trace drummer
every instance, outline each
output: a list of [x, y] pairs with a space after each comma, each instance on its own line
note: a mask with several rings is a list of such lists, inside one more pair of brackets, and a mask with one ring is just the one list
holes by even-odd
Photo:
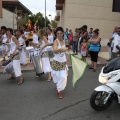
[[19, 50], [20, 64], [22, 64], [23, 66], [27, 65], [26, 51], [25, 38], [26, 38], [23, 32], [23, 30], [18, 30], [17, 32], [19, 44]]
[[33, 41], [32, 42], [37, 45], [38, 45], [39, 41], [38, 42], [39, 37], [38, 39], [39, 34], [37, 30], [35, 29], [34, 28], [33, 35]]
[[50, 28], [49, 27], [47, 31], [48, 37], [48, 41], [49, 45], [53, 45], [53, 43], [54, 37], [52, 33], [52, 29]]
[[51, 75], [50, 71], [51, 73], [51, 68], [50, 61], [48, 55], [47, 47], [49, 44], [47, 38], [43, 35], [45, 35], [45, 30], [43, 29], [41, 29], [39, 33], [40, 34], [40, 38], [41, 38], [39, 41], [39, 47], [37, 44], [36, 46], [33, 42], [33, 46], [37, 48], [39, 48], [40, 46], [40, 48], [42, 51], [42, 56], [41, 54], [42, 60], [42, 66], [43, 72], [48, 74], [48, 78], [47, 81], [50, 82], [51, 80]]
[[48, 40], [49, 46], [48, 45], [48, 50], [49, 58], [52, 58], [53, 56], [53, 48], [52, 44], [53, 46], [54, 37], [52, 33], [52, 29], [50, 28], [47, 29]]
[[6, 55], [10, 50], [10, 57], [12, 57], [13, 68], [14, 70], [14, 76], [12, 73], [11, 75], [10, 79], [9, 77], [8, 80], [15, 79], [15, 77], [18, 77], [19, 78], [18, 85], [21, 85], [24, 81], [24, 79], [21, 72], [21, 68], [20, 63], [18, 51], [19, 44], [18, 41], [14, 35], [13, 37], [13, 30], [10, 28], [8, 28], [7, 31], [7, 35], [9, 38], [7, 42], [9, 43], [5, 45], [8, 45], [8, 49], [9, 48], [7, 52], [6, 51]]
[[[2, 43], [4, 47], [6, 53], [8, 50], [8, 46], [6, 45], [5, 44], [8, 38], [7, 39], [6, 30], [7, 29], [6, 26], [1, 26], [2, 36], [1, 40], [2, 38]], [[9, 51], [7, 54], [8, 58], [10, 55]], [[3, 60], [4, 61], [5, 60], [5, 56]]]
[[28, 45], [26, 46], [31, 46], [31, 42], [33, 41], [33, 31], [31, 29], [29, 33], [28, 31], [28, 38], [25, 40], [28, 41]]

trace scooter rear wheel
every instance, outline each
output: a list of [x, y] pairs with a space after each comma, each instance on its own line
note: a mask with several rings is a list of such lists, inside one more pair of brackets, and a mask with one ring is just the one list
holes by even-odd
[[107, 101], [105, 103], [105, 100], [109, 93], [101, 91], [94, 91], [91, 96], [90, 99], [90, 104], [94, 110], [95, 109], [97, 111], [101, 111], [106, 109], [112, 104], [113, 100], [113, 94], [111, 94], [111, 95]]

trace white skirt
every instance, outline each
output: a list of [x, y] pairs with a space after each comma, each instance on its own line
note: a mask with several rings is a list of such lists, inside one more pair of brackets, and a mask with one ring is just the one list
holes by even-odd
[[48, 57], [44, 58], [42, 58], [42, 68], [44, 73], [51, 72], [51, 68], [50, 61]]
[[27, 64], [26, 53], [24, 50], [24, 49], [23, 47], [21, 51], [19, 51], [20, 63], [25, 64], [23, 65]]
[[14, 60], [12, 61], [13, 65], [14, 72], [16, 77], [18, 77], [22, 75], [21, 70], [20, 61], [18, 60]]
[[55, 71], [56, 70], [51, 70], [51, 74], [53, 81], [56, 85], [58, 92], [59, 92], [65, 89], [67, 83], [68, 69], [68, 68], [67, 65], [65, 70]]

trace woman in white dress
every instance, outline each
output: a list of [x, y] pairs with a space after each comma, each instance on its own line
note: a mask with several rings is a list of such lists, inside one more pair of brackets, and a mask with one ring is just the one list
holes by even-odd
[[47, 32], [48, 36], [48, 40], [49, 46], [46, 48], [48, 48], [48, 52], [49, 58], [53, 58], [54, 54], [53, 56], [53, 45], [54, 37], [52, 33], [52, 29], [48, 28]]
[[38, 44], [39, 43], [38, 38], [38, 32], [39, 31], [35, 30], [33, 32], [33, 41], [31, 41], [35, 44]]
[[21, 85], [24, 81], [24, 79], [21, 72], [21, 68], [20, 63], [18, 51], [19, 44], [18, 41], [14, 35], [13, 37], [13, 30], [10, 28], [8, 28], [7, 31], [8, 38], [9, 38], [7, 42], [9, 43], [7, 44], [9, 48], [9, 50], [5, 53], [7, 54], [10, 50], [10, 57], [12, 57], [12, 61], [14, 72], [14, 76], [13, 73], [9, 79], [8, 77], [8, 80], [15, 79], [15, 77], [18, 77], [19, 78], [18, 85]]
[[48, 80], [46, 81], [50, 82], [51, 80], [51, 75], [50, 71], [51, 73], [51, 68], [50, 61], [48, 55], [47, 47], [49, 44], [47, 38], [43, 35], [45, 35], [45, 30], [43, 29], [41, 29], [39, 33], [40, 34], [40, 38], [39, 42], [40, 44], [40, 48], [42, 49], [42, 53], [41, 57], [42, 59], [42, 65], [43, 69], [42, 67], [44, 73], [47, 73], [48, 75]]
[[25, 39], [25, 36], [22, 30], [18, 30], [17, 32], [19, 44], [19, 54], [20, 60], [20, 64], [25, 65], [27, 65], [26, 50]]
[[49, 44], [47, 38], [43, 35], [45, 35], [45, 30], [43, 29], [41, 29], [39, 33], [40, 36], [39, 45], [37, 45], [33, 43], [32, 42], [32, 46], [34, 46], [34, 48], [40, 48], [42, 51], [41, 57], [42, 59], [42, 68], [43, 72], [48, 74], [48, 78], [47, 81], [50, 82], [51, 80], [51, 75], [50, 71], [51, 73], [51, 68], [50, 61], [48, 55], [48, 51], [47, 47]]
[[63, 36], [64, 32], [62, 27], [58, 27], [56, 30], [57, 38], [54, 42], [53, 46], [54, 58], [53, 56], [52, 68], [51, 73], [53, 81], [56, 85], [57, 89], [57, 94], [59, 99], [62, 99], [63, 97], [61, 91], [65, 89], [67, 82], [67, 73], [68, 69], [66, 61], [67, 61], [66, 58], [65, 51], [66, 53], [67, 49], [65, 46], [65, 43], [63, 39]]

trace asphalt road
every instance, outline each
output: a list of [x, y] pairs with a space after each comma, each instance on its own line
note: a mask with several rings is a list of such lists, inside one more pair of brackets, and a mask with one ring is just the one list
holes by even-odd
[[78, 82], [76, 90], [72, 88], [72, 72], [71, 68], [69, 71], [68, 82], [66, 89], [63, 93], [64, 98], [63, 99], [59, 99], [57, 98], [55, 85], [51, 82], [47, 82], [47, 77], [48, 76], [44, 75], [40, 78], [36, 78], [34, 72], [25, 72], [23, 73], [25, 80], [24, 84], [19, 86], [17, 84], [17, 80], [14, 80], [10, 81], [6, 80], [8, 76], [8, 74], [0, 74], [0, 120], [102, 120], [119, 120], [120, 118], [120, 105], [114, 102], [107, 110], [101, 112], [97, 112], [92, 109], [89, 103], [89, 99], [95, 87], [96, 87], [101, 84], [98, 81], [98, 75], [102, 66], [98, 66], [97, 72], [93, 72], [87, 68], [85, 73], [81, 81]]

